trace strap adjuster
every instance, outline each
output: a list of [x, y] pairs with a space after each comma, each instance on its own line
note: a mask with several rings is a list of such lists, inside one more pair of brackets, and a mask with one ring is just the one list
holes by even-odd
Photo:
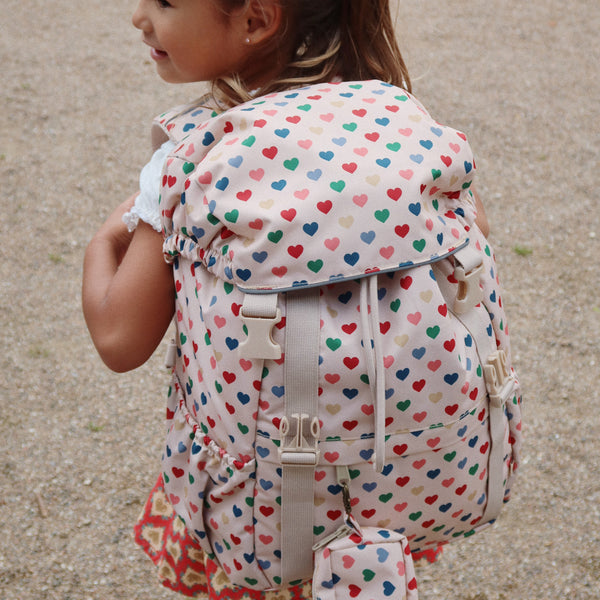
[[461, 249], [454, 254], [455, 264], [454, 276], [458, 283], [458, 290], [452, 311], [457, 314], [464, 314], [480, 303], [483, 299], [483, 290], [481, 289], [480, 282], [483, 271], [483, 260], [481, 254], [469, 246]]

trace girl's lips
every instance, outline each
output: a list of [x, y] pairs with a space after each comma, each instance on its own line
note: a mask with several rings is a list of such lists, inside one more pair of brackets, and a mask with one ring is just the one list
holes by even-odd
[[168, 57], [167, 53], [161, 50], [155, 49], [157, 48], [152, 47], [150, 52], [151, 56], [152, 59], [156, 61], [161, 60], [162, 60]]

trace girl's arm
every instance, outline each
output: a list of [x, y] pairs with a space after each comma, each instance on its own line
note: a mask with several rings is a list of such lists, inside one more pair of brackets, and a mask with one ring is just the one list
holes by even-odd
[[116, 209], [98, 231], [89, 244], [84, 257], [82, 300], [84, 316], [94, 344], [101, 358], [109, 368], [117, 372], [124, 372], [140, 366], [149, 358], [161, 341], [168, 327], [174, 312], [174, 289], [172, 267], [164, 261], [162, 251], [163, 237], [142, 220], [134, 232], [130, 234], [122, 221], [122, 215], [130, 209], [135, 199], [135, 194]]

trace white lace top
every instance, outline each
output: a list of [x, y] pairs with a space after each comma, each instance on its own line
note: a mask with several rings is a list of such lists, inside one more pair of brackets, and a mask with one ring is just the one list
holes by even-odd
[[123, 221], [130, 232], [136, 229], [140, 219], [150, 225], [158, 232], [162, 232], [161, 223], [161, 214], [159, 206], [159, 194], [162, 171], [166, 158], [173, 149], [176, 143], [170, 141], [166, 141], [161, 147], [156, 150], [151, 159], [141, 170], [139, 181], [140, 187], [140, 193], [136, 199], [134, 205], [130, 211], [123, 216]]

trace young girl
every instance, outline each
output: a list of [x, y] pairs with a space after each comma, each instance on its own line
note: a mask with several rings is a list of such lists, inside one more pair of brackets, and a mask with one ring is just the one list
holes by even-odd
[[[166, 195], [169, 185], [169, 156], [180, 140], [212, 117], [257, 97], [316, 84], [379, 80], [410, 92], [410, 80], [396, 41], [387, 0], [140, 0], [132, 22], [140, 30], [161, 78], [170, 83], [211, 81], [211, 93], [195, 104], [160, 115], [155, 124], [153, 138], [156, 154], [141, 173], [141, 190], [116, 209], [92, 239], [85, 254], [83, 282], [83, 307], [87, 325], [100, 356], [110, 368], [120, 373], [141, 366], [159, 345], [174, 315], [176, 294], [172, 264], [162, 257], [174, 250], [165, 240], [165, 222], [172, 226], [173, 213], [159, 204], [160, 187]], [[266, 600], [311, 598], [310, 582], [277, 592], [260, 592], [229, 585], [226, 573], [205, 553], [174, 512], [161, 475], [136, 528], [136, 538], [158, 566], [163, 584], [186, 595], [212, 599], [249, 598]], [[476, 194], [473, 208], [480, 229], [487, 234], [487, 223]], [[434, 561], [439, 551], [435, 549], [421, 554]], [[160, 175], [166, 160], [167, 170]]]

